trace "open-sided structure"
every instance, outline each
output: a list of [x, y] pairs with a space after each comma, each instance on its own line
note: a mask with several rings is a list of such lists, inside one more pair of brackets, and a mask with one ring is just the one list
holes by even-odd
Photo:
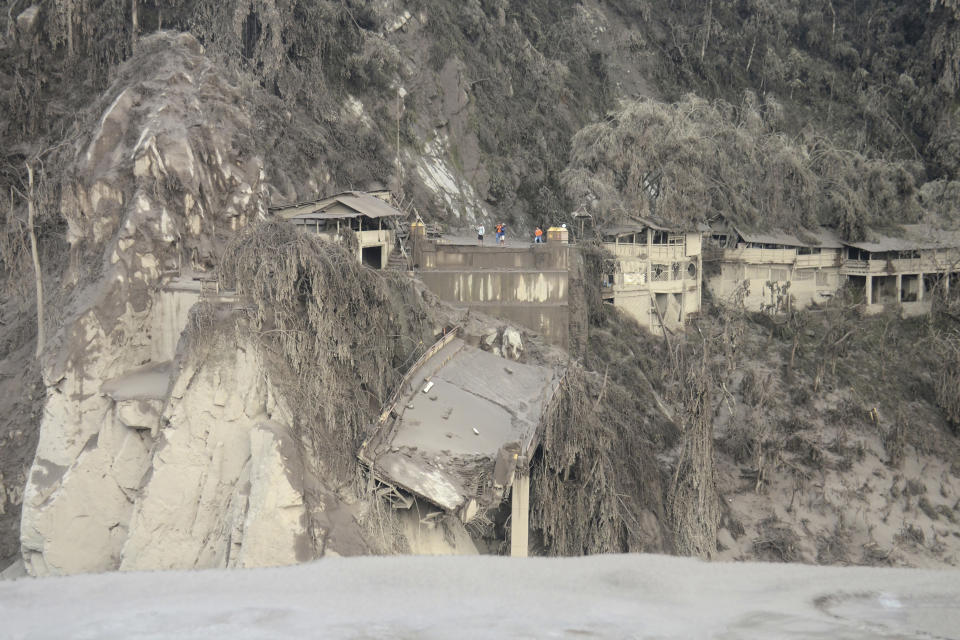
[[960, 231], [940, 229], [924, 224], [902, 225], [903, 236], [893, 237], [871, 232], [865, 241], [846, 242], [840, 271], [853, 289], [861, 292], [868, 311], [875, 311], [884, 305], [892, 303], [901, 304], [906, 314], [926, 313], [930, 308], [929, 294], [937, 284], [942, 283], [946, 290], [957, 285], [956, 277], [960, 262]]
[[339, 241], [344, 231], [352, 232], [357, 242], [357, 258], [360, 263], [379, 269], [385, 268], [395, 246], [396, 236], [393, 224], [405, 214], [392, 206], [390, 192], [384, 191], [367, 193], [352, 191], [334, 195], [320, 200], [279, 207], [273, 207], [269, 210], [275, 215], [316, 233], [331, 241]]

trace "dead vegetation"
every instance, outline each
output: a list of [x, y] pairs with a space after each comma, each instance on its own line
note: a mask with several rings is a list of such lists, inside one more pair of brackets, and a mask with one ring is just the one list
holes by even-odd
[[[952, 337], [952, 323], [936, 314], [928, 318], [903, 318], [893, 309], [878, 315], [862, 316], [856, 304], [842, 295], [820, 309], [770, 315], [744, 314], [745, 332], [733, 357], [735, 373], [724, 381], [719, 356], [716, 361], [718, 397], [714, 403], [717, 425], [718, 465], [727, 514], [721, 520], [722, 558], [845, 564], [909, 565], [934, 559], [950, 564], [958, 562], [957, 532], [948, 516], [959, 477], [949, 471], [957, 450], [956, 436], [948, 421], [949, 409], [937, 404], [937, 382], [950, 376], [951, 351], [941, 344]], [[704, 330], [730, 311], [713, 309], [699, 323]], [[926, 473], [940, 473], [940, 492], [934, 492]], [[750, 532], [746, 543], [737, 541], [741, 527]]]
[[657, 440], [672, 439], [670, 427], [654, 416], [635, 413], [636, 392], [622, 386], [611, 378], [589, 373], [572, 364], [555, 401], [543, 421], [542, 455], [533, 462], [531, 489], [531, 528], [541, 535], [543, 548], [548, 555], [580, 555], [611, 552], [663, 552], [671, 549], [668, 532], [665, 528], [664, 491], [651, 430], [662, 430]]
[[759, 526], [760, 535], [753, 540], [753, 548], [758, 559], [770, 561], [785, 562], [795, 562], [800, 558], [798, 547], [799, 537], [790, 525], [781, 522], [775, 517], [769, 517], [761, 522]]
[[221, 287], [235, 290], [249, 304], [250, 332], [259, 347], [272, 382], [282, 393], [295, 419], [295, 429], [311, 455], [330, 476], [344, 482], [351, 480], [356, 466], [356, 454], [367, 429], [399, 381], [406, 366], [414, 360], [431, 341], [432, 333], [426, 306], [411, 282], [390, 274], [383, 274], [361, 267], [351, 255], [338, 246], [297, 231], [291, 226], [280, 222], [267, 222], [239, 234], [226, 250], [220, 266]]

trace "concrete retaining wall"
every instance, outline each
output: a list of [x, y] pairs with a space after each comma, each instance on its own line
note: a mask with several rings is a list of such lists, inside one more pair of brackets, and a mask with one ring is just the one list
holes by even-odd
[[525, 247], [486, 247], [427, 243], [418, 250], [419, 275], [426, 285], [443, 300], [488, 314], [539, 332], [552, 343], [567, 347], [569, 326], [568, 292], [569, 282], [569, 246], [560, 244]]

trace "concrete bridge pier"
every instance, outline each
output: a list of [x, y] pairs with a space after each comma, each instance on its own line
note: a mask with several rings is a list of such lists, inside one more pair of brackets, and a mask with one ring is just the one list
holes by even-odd
[[526, 464], [518, 464], [512, 486], [511, 535], [511, 557], [528, 557], [529, 495], [530, 489], [530, 478], [529, 469]]

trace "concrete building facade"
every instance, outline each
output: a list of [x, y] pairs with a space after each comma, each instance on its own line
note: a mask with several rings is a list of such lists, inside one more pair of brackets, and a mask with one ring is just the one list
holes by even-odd
[[722, 302], [742, 302], [749, 310], [785, 310], [792, 305], [803, 307], [823, 302], [835, 295], [843, 283], [840, 270], [844, 246], [836, 235], [825, 227], [812, 230], [802, 236], [780, 231], [757, 233], [744, 232], [734, 226], [718, 226], [711, 229], [705, 243], [704, 256], [707, 272], [705, 279], [713, 295]]
[[681, 326], [689, 316], [700, 311], [702, 298], [702, 235], [700, 231], [684, 231], [651, 219], [644, 219], [599, 230], [602, 246], [616, 257], [603, 273], [602, 296], [605, 301], [618, 307], [654, 332], [662, 331], [664, 326], [670, 328]]
[[747, 309], [783, 311], [794, 305], [802, 307], [826, 301], [847, 285], [865, 304], [868, 312], [877, 312], [890, 303], [900, 305], [907, 316], [930, 311], [930, 294], [940, 282], [947, 290], [958, 283], [956, 273], [960, 264], [960, 232], [938, 229], [929, 225], [912, 224], [902, 226], [903, 235], [895, 237], [870, 232], [868, 240], [853, 242], [840, 240], [836, 234], [825, 228], [810, 230], [800, 235], [779, 231], [760, 233], [743, 232], [734, 227], [714, 226], [704, 248], [707, 286], [721, 302], [742, 302]]

